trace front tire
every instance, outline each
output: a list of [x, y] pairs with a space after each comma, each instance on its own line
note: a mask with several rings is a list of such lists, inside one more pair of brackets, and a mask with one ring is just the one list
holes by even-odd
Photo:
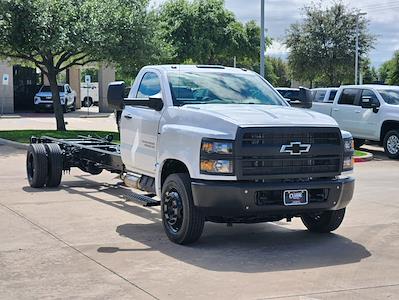
[[384, 150], [387, 156], [392, 159], [398, 159], [399, 157], [399, 131], [397, 130], [391, 130], [385, 135], [383, 143], [384, 149]]
[[346, 208], [342, 209], [333, 211], [326, 211], [321, 214], [317, 215], [305, 215], [301, 217], [303, 223], [307, 228], [310, 232], [324, 233], [328, 233], [337, 229], [341, 224], [344, 218]]
[[191, 188], [191, 181], [189, 175], [185, 173], [178, 173], [167, 176], [162, 188], [161, 206], [162, 220], [165, 232], [171, 241], [177, 244], [189, 244], [198, 240], [202, 234], [205, 220], [200, 211], [194, 206]]

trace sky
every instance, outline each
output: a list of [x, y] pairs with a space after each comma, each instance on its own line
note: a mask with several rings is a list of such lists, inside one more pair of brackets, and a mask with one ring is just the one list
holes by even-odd
[[[378, 67], [384, 62], [392, 57], [395, 50], [399, 50], [399, 24], [398, 20], [399, 10], [399, 0], [341, 0], [352, 8], [356, 8], [368, 14], [366, 16], [370, 22], [369, 30], [378, 37], [374, 48], [370, 53], [370, 57], [372, 65]], [[302, 19], [302, 15], [301, 8], [308, 4], [312, 3], [312, 0], [265, 0], [265, 24], [267, 31], [267, 35], [273, 39], [273, 45], [267, 51], [269, 55], [283, 57], [287, 57], [287, 50], [283, 43], [284, 36], [289, 25]], [[260, 14], [260, 0], [225, 0], [226, 7], [233, 12], [240, 21], [245, 22], [251, 20], [256, 20], [259, 24]], [[156, 5], [158, 5], [166, 0], [153, 0], [152, 2]], [[323, 5], [327, 5], [333, 2], [328, 0], [320, 1]]]

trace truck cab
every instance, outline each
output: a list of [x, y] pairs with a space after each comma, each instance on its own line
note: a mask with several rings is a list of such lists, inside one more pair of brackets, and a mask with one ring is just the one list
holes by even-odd
[[355, 139], [356, 145], [358, 148], [367, 140], [378, 142], [383, 145], [386, 153], [391, 158], [399, 158], [399, 86], [371, 85], [354, 85], [352, 86], [341, 86], [339, 89], [333, 102], [313, 103], [312, 110], [327, 114], [333, 117], [342, 129], [350, 132]]
[[241, 69], [212, 66], [165, 65], [144, 67], [139, 73], [127, 98], [123, 99], [124, 85], [121, 81], [111, 84], [108, 91], [108, 102], [118, 109], [123, 108], [120, 121], [121, 155], [127, 179], [137, 188], [155, 194], [161, 198], [161, 213], [166, 234], [174, 243], [185, 244], [196, 241], [201, 235], [205, 221], [228, 223], [245, 223], [264, 222], [301, 217], [306, 227], [311, 231], [328, 232], [336, 229], [341, 223], [347, 206], [352, 197], [354, 186], [354, 179], [348, 175], [353, 169], [352, 135], [339, 129], [337, 124], [331, 117], [304, 109], [292, 108], [270, 84], [256, 73]]

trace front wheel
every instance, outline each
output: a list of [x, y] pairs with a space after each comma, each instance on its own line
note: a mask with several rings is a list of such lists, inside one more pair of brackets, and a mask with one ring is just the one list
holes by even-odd
[[399, 157], [399, 131], [397, 130], [391, 130], [385, 135], [383, 143], [384, 149], [384, 150], [388, 157], [392, 159], [398, 159]]
[[178, 173], [167, 176], [162, 188], [161, 209], [164, 229], [169, 239], [173, 242], [179, 244], [189, 244], [198, 240], [202, 233], [204, 225], [204, 218], [200, 211], [194, 206], [191, 188], [191, 181], [189, 175], [184, 173]]
[[326, 211], [320, 214], [314, 215], [305, 215], [301, 217], [303, 223], [307, 228], [310, 232], [327, 233], [336, 230], [341, 224], [344, 218], [345, 212], [345, 208], [339, 210], [333, 211]]

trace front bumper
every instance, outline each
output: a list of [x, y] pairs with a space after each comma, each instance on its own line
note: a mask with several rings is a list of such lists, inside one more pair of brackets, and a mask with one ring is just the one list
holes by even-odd
[[[284, 217], [295, 216], [311, 212], [319, 212], [329, 210], [337, 210], [346, 207], [352, 198], [354, 190], [354, 178], [349, 177], [344, 179], [324, 180], [301, 182], [269, 182], [265, 183], [239, 182], [231, 182], [196, 180], [192, 180], [192, 189], [194, 204], [203, 212], [205, 216], [231, 218], [247, 218], [256, 217], [260, 218], [269, 216]], [[321, 201], [312, 201], [309, 198], [309, 203], [305, 205], [295, 206], [285, 206], [283, 202], [282, 196], [271, 204], [259, 204], [259, 192], [272, 191], [276, 195], [282, 194], [284, 190], [301, 190], [303, 189], [311, 191], [321, 190], [325, 191], [325, 198]]]

